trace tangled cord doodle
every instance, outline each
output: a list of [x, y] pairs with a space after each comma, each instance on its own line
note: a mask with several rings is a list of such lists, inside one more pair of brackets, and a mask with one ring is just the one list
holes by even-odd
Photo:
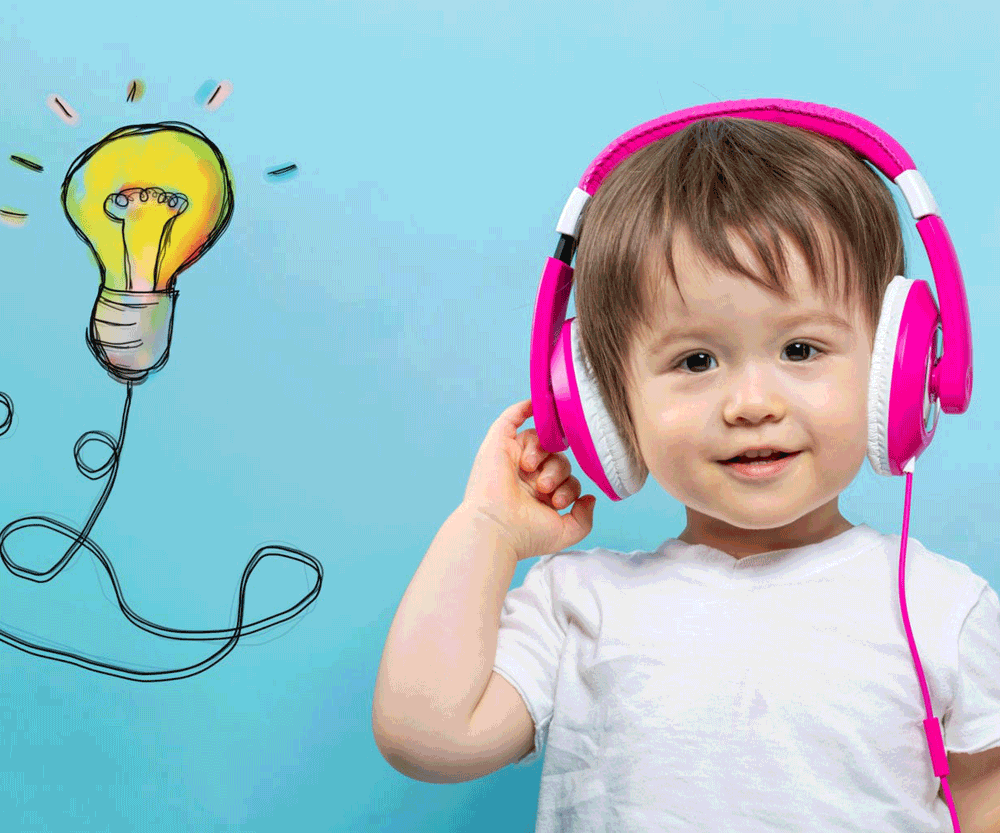
[[[124, 601], [115, 573], [107, 556], [88, 536], [112, 490], [118, 470], [131, 402], [133, 385], [128, 383], [118, 440], [103, 431], [88, 431], [78, 439], [73, 449], [76, 465], [81, 474], [94, 481], [108, 475], [108, 482], [82, 530], [78, 531], [55, 519], [42, 515], [26, 516], [11, 522], [0, 531], [0, 557], [10, 573], [37, 583], [49, 582], [64, 569], [81, 546], [86, 547], [100, 560], [111, 579], [120, 608], [129, 620], [147, 632], [173, 640], [229, 640], [218, 652], [197, 664], [173, 671], [146, 672], [98, 662], [70, 653], [47, 648], [25, 641], [0, 629], [0, 640], [24, 652], [79, 666], [105, 675], [143, 682], [156, 682], [186, 678], [202, 672], [220, 661], [234, 648], [241, 635], [255, 633], [274, 626], [297, 615], [310, 605], [319, 594], [323, 573], [321, 562], [305, 552], [281, 546], [266, 546], [257, 550], [245, 569], [240, 583], [237, 625], [230, 629], [198, 630], [178, 630], [157, 625], [137, 615]], [[317, 577], [314, 587], [296, 605], [277, 614], [244, 625], [243, 618], [246, 584], [257, 564], [267, 556], [278, 556], [298, 561], [314, 569]], [[7, 552], [6, 540], [13, 532], [33, 527], [49, 529], [71, 540], [71, 545], [52, 568], [39, 572], [18, 565]], [[111, 452], [108, 459], [99, 467], [90, 467], [80, 458], [83, 447], [90, 441], [103, 442]], [[0, 437], [8, 431], [12, 423], [14, 410], [12, 401], [7, 394], [0, 392], [0, 401], [7, 413], [0, 425]]]

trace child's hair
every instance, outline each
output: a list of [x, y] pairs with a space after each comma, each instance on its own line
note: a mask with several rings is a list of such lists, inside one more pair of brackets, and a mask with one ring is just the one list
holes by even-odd
[[[699, 121], [630, 155], [611, 173], [583, 210], [574, 276], [575, 302], [582, 346], [611, 417], [634, 462], [642, 461], [628, 403], [628, 387], [632, 382], [628, 361], [635, 338], [653, 327], [651, 313], [661, 301], [662, 286], [654, 278], [664, 266], [680, 293], [672, 257], [673, 235], [684, 228], [707, 262], [744, 276], [789, 301], [789, 279], [781, 238], [798, 247], [808, 264], [815, 290], [831, 305], [835, 300], [852, 309], [861, 300], [872, 341], [879, 318], [885, 286], [905, 269], [902, 232], [892, 195], [877, 173], [852, 149], [825, 137], [786, 125], [739, 118], [717, 118]], [[763, 266], [763, 274], [756, 274], [736, 257], [728, 234], [737, 233]]]

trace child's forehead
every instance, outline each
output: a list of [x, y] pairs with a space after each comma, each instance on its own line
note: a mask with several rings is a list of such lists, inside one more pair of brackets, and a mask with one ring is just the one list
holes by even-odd
[[664, 270], [652, 270], [643, 276], [646, 287], [647, 318], [649, 322], [721, 314], [738, 318], [741, 312], [747, 317], [798, 312], [802, 309], [824, 309], [851, 316], [853, 304], [839, 293], [837, 285], [820, 283], [808, 269], [791, 268], [782, 282], [764, 277], [752, 278], [744, 274], [733, 272], [718, 264], [708, 264], [703, 268], [694, 268], [679, 263], [670, 275]]
[[[790, 308], [821, 306], [848, 316], [853, 315], [859, 299], [848, 279], [849, 261], [843, 255], [832, 236], [819, 246], [813, 268], [799, 245], [787, 233], [779, 232], [777, 242], [780, 253], [771, 247], [771, 264], [766, 263], [759, 251], [750, 245], [742, 232], [731, 231], [726, 234], [727, 254], [724, 249], [715, 255], [699, 244], [686, 228], [679, 227], [668, 237], [647, 247], [641, 260], [640, 275], [648, 320], [664, 310], [673, 310], [675, 315], [689, 315], [701, 306], [752, 301], [777, 308]], [[731, 264], [725, 262], [728, 253]]]

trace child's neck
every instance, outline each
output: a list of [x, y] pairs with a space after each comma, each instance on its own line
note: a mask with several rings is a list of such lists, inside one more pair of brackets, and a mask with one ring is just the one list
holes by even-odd
[[684, 543], [705, 545], [726, 553], [738, 560], [751, 555], [806, 546], [830, 539], [854, 527], [834, 506], [832, 515], [825, 506], [785, 526], [763, 530], [749, 530], [736, 527], [688, 509], [688, 523], [684, 530], [677, 538]]

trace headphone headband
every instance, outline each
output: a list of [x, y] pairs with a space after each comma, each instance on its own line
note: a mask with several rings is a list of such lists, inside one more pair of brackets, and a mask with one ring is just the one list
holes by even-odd
[[744, 118], [779, 123], [801, 128], [833, 138], [849, 146], [868, 159], [888, 178], [894, 180], [902, 171], [915, 168], [912, 158], [894, 139], [872, 123], [845, 111], [817, 104], [779, 99], [757, 99], [714, 103], [689, 108], [648, 121], [627, 132], [610, 144], [593, 162], [580, 181], [580, 188], [592, 195], [610, 172], [625, 158], [641, 148], [680, 130], [695, 121], [716, 117]]
[[904, 148], [876, 125], [849, 112], [818, 104], [780, 99], [757, 99], [714, 103], [685, 109], [646, 122], [627, 132], [609, 144], [590, 165], [571, 195], [557, 226], [558, 232], [576, 238], [580, 215], [585, 204], [614, 169], [627, 157], [644, 147], [681, 130], [696, 121], [710, 118], [733, 117], [785, 124], [829, 137], [850, 147], [869, 161], [882, 173], [900, 187], [915, 220], [940, 212], [929, 188]]

